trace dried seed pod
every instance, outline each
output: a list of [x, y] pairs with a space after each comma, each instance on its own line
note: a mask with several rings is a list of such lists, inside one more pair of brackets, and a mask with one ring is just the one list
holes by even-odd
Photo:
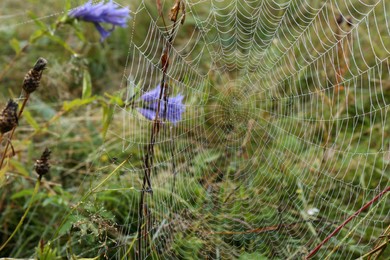
[[337, 18], [336, 19], [337, 24], [340, 25], [343, 23], [344, 19], [342, 14], [339, 14]]
[[36, 160], [35, 167], [34, 167], [36, 172], [40, 177], [48, 173], [50, 169], [50, 166], [49, 161], [51, 152], [47, 147], [42, 154], [40, 159]]
[[18, 125], [18, 117], [17, 113], [18, 105], [17, 103], [10, 99], [5, 107], [0, 114], [0, 132], [3, 134], [8, 132]]
[[39, 87], [42, 74], [43, 70], [46, 68], [47, 62], [48, 61], [43, 58], [39, 58], [32, 69], [27, 73], [24, 79], [23, 86], [24, 91], [29, 94], [33, 92]]

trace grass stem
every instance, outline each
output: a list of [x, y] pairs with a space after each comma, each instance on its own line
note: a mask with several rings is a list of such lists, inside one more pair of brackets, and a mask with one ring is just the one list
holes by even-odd
[[32, 195], [29, 203], [28, 206], [19, 222], [12, 234], [10, 236], [0, 248], [0, 251], [2, 251], [5, 247], [11, 240], [20, 228], [22, 225], [28, 213], [32, 206], [35, 197], [38, 192], [41, 182], [41, 176], [40, 176], [37, 181]]

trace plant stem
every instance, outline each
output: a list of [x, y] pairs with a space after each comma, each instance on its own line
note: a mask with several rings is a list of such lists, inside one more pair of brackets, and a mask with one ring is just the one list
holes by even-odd
[[[146, 154], [144, 160], [144, 175], [139, 204], [138, 217], [137, 237], [138, 241], [137, 259], [142, 259], [142, 232], [147, 223], [144, 224], [144, 212], [147, 206], [145, 202], [145, 192], [150, 192], [153, 196], [153, 192], [150, 178], [151, 170], [153, 166], [154, 146], [157, 135], [160, 130], [161, 122], [159, 116], [161, 108], [161, 100], [164, 99], [164, 112], [163, 119], [167, 112], [168, 94], [166, 83], [166, 76], [169, 65], [169, 55], [171, 47], [173, 42], [175, 29], [178, 22], [178, 14], [181, 4], [181, 0], [176, 0], [175, 7], [178, 8], [171, 19], [173, 21], [173, 25], [172, 29], [168, 33], [168, 39], [165, 44], [161, 58], [162, 76], [160, 84], [160, 89], [159, 98], [157, 102], [157, 107], [150, 138], [150, 141], [147, 147]], [[168, 31], [165, 21], [163, 16], [161, 14], [166, 31]], [[150, 213], [148, 213], [146, 217], [150, 218]]]
[[364, 255], [359, 258], [359, 259], [363, 259], [367, 256], [367, 260], [371, 260], [371, 257], [374, 257], [374, 259], [378, 259], [379, 257], [383, 252], [386, 248], [389, 243], [390, 233], [390, 224], [380, 236], [379, 236], [375, 245], [371, 251]]
[[[7, 152], [14, 134], [16, 127], [16, 125], [12, 130], [9, 137], [5, 148], [0, 162], [0, 169], [2, 168], [4, 161], [5, 157], [7, 156]], [[18, 119], [22, 118], [21, 117], [27, 102], [29, 98], [30, 94], [27, 93], [24, 99], [20, 110], [18, 115]]]
[[29, 203], [28, 207], [24, 213], [17, 226], [13, 232], [3, 245], [0, 247], [0, 251], [2, 251], [5, 247], [11, 240], [20, 228], [22, 225], [28, 213], [31, 208], [34, 201], [34, 199], [39, 189], [41, 182], [41, 176], [39, 176], [37, 181], [32, 195]]

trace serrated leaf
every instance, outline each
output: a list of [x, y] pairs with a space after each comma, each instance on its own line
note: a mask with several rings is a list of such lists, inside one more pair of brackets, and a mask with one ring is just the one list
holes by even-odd
[[90, 74], [88, 70], [89, 69], [84, 69], [83, 74], [82, 94], [82, 99], [85, 99], [91, 97], [92, 91], [92, 84]]
[[62, 225], [58, 232], [60, 234], [58, 235], [63, 235], [67, 233], [71, 229], [73, 224], [82, 218], [75, 216], [69, 216], [65, 223]]
[[9, 41], [10, 45], [17, 55], [20, 54], [21, 50], [21, 46], [19, 41], [15, 38], [13, 38], [10, 42]]
[[25, 119], [29, 124], [29, 125], [33, 127], [36, 131], [40, 129], [40, 126], [39, 125], [35, 120], [31, 114], [28, 110], [25, 110], [23, 114], [23, 116]]

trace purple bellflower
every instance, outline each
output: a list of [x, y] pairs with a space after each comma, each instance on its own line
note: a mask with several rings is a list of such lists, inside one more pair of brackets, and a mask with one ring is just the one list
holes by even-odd
[[[159, 118], [164, 119], [173, 123], [174, 125], [181, 120], [183, 112], [185, 111], [185, 105], [182, 103], [184, 96], [180, 94], [176, 95], [178, 96], [172, 97], [168, 97], [167, 105], [166, 106], [163, 100], [161, 100], [160, 105]], [[143, 116], [149, 120], [155, 120], [156, 112], [158, 107], [158, 103], [160, 92], [160, 84], [156, 88], [143, 94], [141, 98], [144, 103], [146, 103], [144, 108], [136, 108]], [[167, 111], [165, 113], [165, 106]]]
[[[127, 21], [130, 17], [130, 11], [128, 7], [123, 8], [118, 5], [111, 0], [107, 2], [102, 1], [96, 4], [92, 4], [92, 0], [89, 0], [87, 3], [74, 9], [69, 12], [70, 17], [89, 22], [92, 22], [101, 35], [101, 42], [103, 42], [105, 38], [107, 38], [115, 28], [115, 26], [126, 27]], [[106, 30], [100, 23], [105, 23], [113, 25], [112, 29]]]

